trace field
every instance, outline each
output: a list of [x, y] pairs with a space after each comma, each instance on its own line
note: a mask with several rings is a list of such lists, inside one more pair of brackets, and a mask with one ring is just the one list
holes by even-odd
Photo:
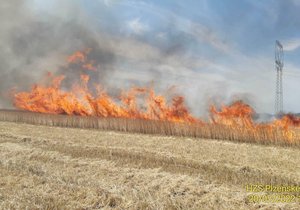
[[73, 128], [67, 128], [33, 125], [8, 122], [0, 122], [0, 209], [300, 209], [299, 202], [285, 203], [251, 203], [248, 198], [251, 193], [246, 191], [245, 184], [300, 185], [300, 153], [299, 148], [231, 142], [197, 138], [183, 137], [175, 137]]
[[[212, 124], [214, 123], [196, 124], [182, 123], [158, 120], [133, 119], [131, 118], [103, 117], [99, 117], [68, 115], [48, 114], [25, 111], [9, 110], [0, 110], [0, 121], [19, 122], [27, 123], [35, 125], [41, 125], [65, 127], [78, 128], [91, 128], [95, 129], [120, 131], [133, 133], [154, 134], [169, 136], [194, 137], [201, 138], [227, 140], [239, 142], [248, 142], [267, 145], [265, 144], [300, 147], [300, 137], [298, 128], [284, 129], [279, 126], [261, 125], [252, 124], [250, 127], [246, 124], [230, 126], [223, 124]], [[246, 120], [241, 117], [236, 120]]]

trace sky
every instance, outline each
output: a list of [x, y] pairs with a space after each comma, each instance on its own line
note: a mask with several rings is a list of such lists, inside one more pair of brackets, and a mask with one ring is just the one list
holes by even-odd
[[[104, 58], [108, 52], [114, 54], [114, 63], [108, 66], [114, 70], [105, 70], [106, 85], [111, 86], [126, 87], [132, 84], [148, 84], [152, 82], [161, 90], [175, 86], [177, 91], [185, 95], [188, 103], [194, 113], [201, 115], [206, 111], [208, 103], [213, 102], [227, 103], [235, 99], [242, 99], [249, 103], [259, 112], [273, 113], [275, 97], [275, 69], [274, 56], [275, 40], [279, 40], [283, 44], [284, 52], [284, 74], [283, 78], [284, 100], [284, 112], [300, 112], [300, 82], [300, 23], [300, 0], [267, 0], [263, 1], [245, 0], [189, 0], [185, 1], [177, 0], [152, 1], [148, 0], [68, 0], [64, 1], [54, 0], [27, 0], [26, 9], [30, 11], [32, 21], [50, 22], [50, 18], [57, 20], [51, 22], [51, 27], [58, 24], [74, 22], [78, 25], [87, 28], [103, 51]], [[72, 45], [74, 49], [82, 47], [77, 40], [82, 37], [78, 36]], [[39, 68], [48, 62], [46, 55], [39, 64]], [[69, 49], [65, 47], [56, 54], [66, 53]], [[56, 56], [47, 54], [49, 60]], [[55, 30], [55, 34], [60, 33], [59, 29]]]

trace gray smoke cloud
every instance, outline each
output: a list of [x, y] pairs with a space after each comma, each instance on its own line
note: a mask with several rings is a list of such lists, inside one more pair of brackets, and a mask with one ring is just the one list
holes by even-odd
[[51, 14], [40, 14], [32, 9], [33, 2], [29, 0], [22, 1], [16, 0], [4, 1], [0, 3], [0, 80], [0, 88], [1, 92], [0, 101], [0, 107], [11, 107], [11, 102], [7, 95], [12, 87], [16, 87], [20, 90], [28, 90], [32, 84], [39, 81], [47, 71], [60, 73], [64, 73], [68, 79], [65, 83], [71, 83], [72, 79], [78, 78], [80, 73], [74, 69], [72, 71], [64, 69], [63, 65], [65, 62], [66, 55], [74, 51], [92, 47], [94, 51], [89, 55], [90, 59], [96, 60], [101, 67], [101, 71], [92, 77], [94, 81], [100, 82], [105, 84], [107, 74], [111, 74], [114, 69], [115, 58], [113, 50], [110, 46], [109, 42], [102, 41], [101, 33], [94, 34], [88, 21], [76, 3], [71, 1], [65, 1], [59, 4], [60, 7], [55, 7], [55, 13]]
[[[92, 17], [83, 10], [77, 1], [53, 1], [52, 9], [46, 12], [33, 8], [33, 0], [12, 0], [0, 2], [0, 71], [0, 108], [11, 108], [12, 104], [7, 94], [11, 88], [16, 87], [20, 90], [28, 90], [33, 83], [40, 82], [47, 71], [66, 75], [68, 79], [63, 83], [64, 87], [70, 87], [73, 82], [77, 80], [82, 71], [75, 66], [71, 70], [65, 67], [66, 56], [78, 50], [93, 48], [88, 58], [97, 62], [97, 72], [89, 72], [93, 83], [99, 83], [112, 93], [118, 93], [121, 88], [128, 88], [133, 85], [151, 85], [154, 81], [154, 86], [161, 94], [175, 85], [175, 91], [185, 95], [189, 106], [195, 114], [200, 115], [206, 113], [208, 105], [212, 102], [226, 101], [230, 98], [232, 86], [225, 80], [223, 76], [212, 70], [219, 68], [214, 61], [193, 54], [190, 49], [196, 41], [210, 44], [214, 49], [223, 53], [228, 51], [228, 45], [218, 38], [214, 31], [204, 26], [180, 19], [172, 14], [165, 14], [163, 23], [157, 27], [163, 27], [166, 34], [158, 34], [155, 42], [146, 35], [149, 28], [141, 26], [137, 20], [128, 25], [137, 33], [129, 34], [123, 30], [124, 22], [110, 14], [106, 14], [109, 19], [105, 22]], [[107, 13], [105, 7], [98, 13]], [[177, 29], [177, 25], [184, 25], [183, 29]], [[106, 27], [107, 22], [114, 28]], [[115, 33], [117, 28], [121, 33]], [[248, 98], [244, 95], [240, 98]]]

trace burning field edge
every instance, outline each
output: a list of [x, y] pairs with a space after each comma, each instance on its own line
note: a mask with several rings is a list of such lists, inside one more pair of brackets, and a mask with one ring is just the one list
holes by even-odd
[[0, 110], [0, 121], [4, 121], [22, 123], [26, 123], [36, 125], [66, 127], [90, 129], [110, 130], [117, 131], [134, 133], [151, 134], [170, 136], [175, 136], [190, 137], [210, 139], [225, 140], [239, 142], [255, 143], [269, 145], [292, 146], [299, 147], [299, 142], [297, 139], [292, 141], [286, 138], [285, 131], [281, 129], [274, 129], [270, 131], [269, 129], [263, 127], [258, 130], [253, 131], [244, 127], [232, 127], [224, 125], [217, 125], [213, 124], [199, 125], [183, 123], [179, 123], [164, 121], [122, 118], [108, 118], [90, 117], [61, 115], [56, 115], [15, 110]]

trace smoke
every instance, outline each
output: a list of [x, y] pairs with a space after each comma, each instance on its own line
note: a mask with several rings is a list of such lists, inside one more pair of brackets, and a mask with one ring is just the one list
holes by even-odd
[[[0, 88], [1, 92], [0, 101], [0, 107], [11, 107], [11, 100], [7, 97], [10, 89], [16, 87], [20, 90], [25, 90], [31, 87], [32, 84], [39, 81], [47, 71], [62, 73], [64, 63], [67, 55], [74, 51], [83, 49], [89, 47], [93, 47], [93, 51], [90, 55], [91, 59], [95, 59], [101, 68], [98, 75], [93, 75], [93, 80], [98, 82], [105, 83], [105, 77], [113, 71], [115, 62], [114, 53], [108, 42], [102, 41], [101, 33], [96, 33], [91, 29], [91, 25], [76, 3], [71, 1], [65, 1], [57, 6], [58, 4], [53, 3], [55, 13], [43, 14], [33, 9], [34, 1], [27, 0], [25, 1], [14, 0], [10, 1], [5, 1], [0, 3], [0, 68]], [[69, 79], [78, 78], [78, 72], [69, 70], [64, 72]]]
[[[228, 45], [217, 37], [214, 31], [206, 27], [183, 20], [173, 14], [165, 14], [163, 19], [159, 19], [156, 30], [161, 29], [154, 40], [151, 26], [143, 27], [143, 19], [138, 19], [138, 27], [146, 30], [134, 30], [128, 33], [124, 21], [114, 15], [113, 9], [103, 7], [98, 12], [102, 15], [98, 18], [86, 11], [78, 1], [67, 0], [63, 1], [54, 0], [45, 2], [34, 0], [11, 0], [0, 2], [0, 73], [0, 108], [8, 108], [12, 107], [11, 100], [8, 96], [10, 89], [16, 87], [20, 90], [28, 90], [32, 84], [39, 82], [48, 71], [66, 75], [67, 80], [62, 84], [67, 88], [71, 86], [73, 82], [77, 80], [82, 71], [74, 66], [70, 69], [65, 67], [66, 57], [75, 51], [93, 48], [88, 59], [96, 61], [97, 71], [89, 73], [91, 77], [92, 83], [99, 83], [112, 93], [116, 93], [122, 88], [128, 88], [133, 85], [154, 85], [155, 89], [162, 93], [175, 85], [177, 92], [185, 95], [189, 106], [195, 114], [200, 115], [206, 113], [207, 105], [219, 96], [218, 102], [225, 102], [233, 92], [224, 93], [224, 89], [232, 89], [228, 81], [224, 80], [224, 75], [220, 75], [211, 69], [217, 68], [215, 62], [202, 55], [207, 52], [201, 52], [201, 56], [195, 55], [191, 49], [199, 42], [204, 42], [221, 53], [228, 52]], [[39, 7], [35, 6], [39, 1]]]
[[284, 47], [284, 51], [293, 51], [297, 50], [300, 46], [300, 39], [291, 39], [289, 40], [285, 40], [283, 43]]
[[13, 38], [11, 38], [14, 34], [15, 29], [20, 25], [27, 21], [31, 21], [29, 15], [23, 10], [24, 4], [17, 1], [5, 1], [0, 4], [0, 25], [1, 23], [0, 32], [0, 88], [1, 92], [0, 105], [2, 106], [6, 106], [9, 104], [9, 100], [3, 98], [9, 87], [10, 89], [12, 84], [22, 83], [29, 80], [30, 76], [22, 70], [18, 71], [16, 70], [20, 63], [26, 63], [26, 59], [22, 57], [18, 57], [18, 50], [16, 53], [13, 46], [14, 44]]

